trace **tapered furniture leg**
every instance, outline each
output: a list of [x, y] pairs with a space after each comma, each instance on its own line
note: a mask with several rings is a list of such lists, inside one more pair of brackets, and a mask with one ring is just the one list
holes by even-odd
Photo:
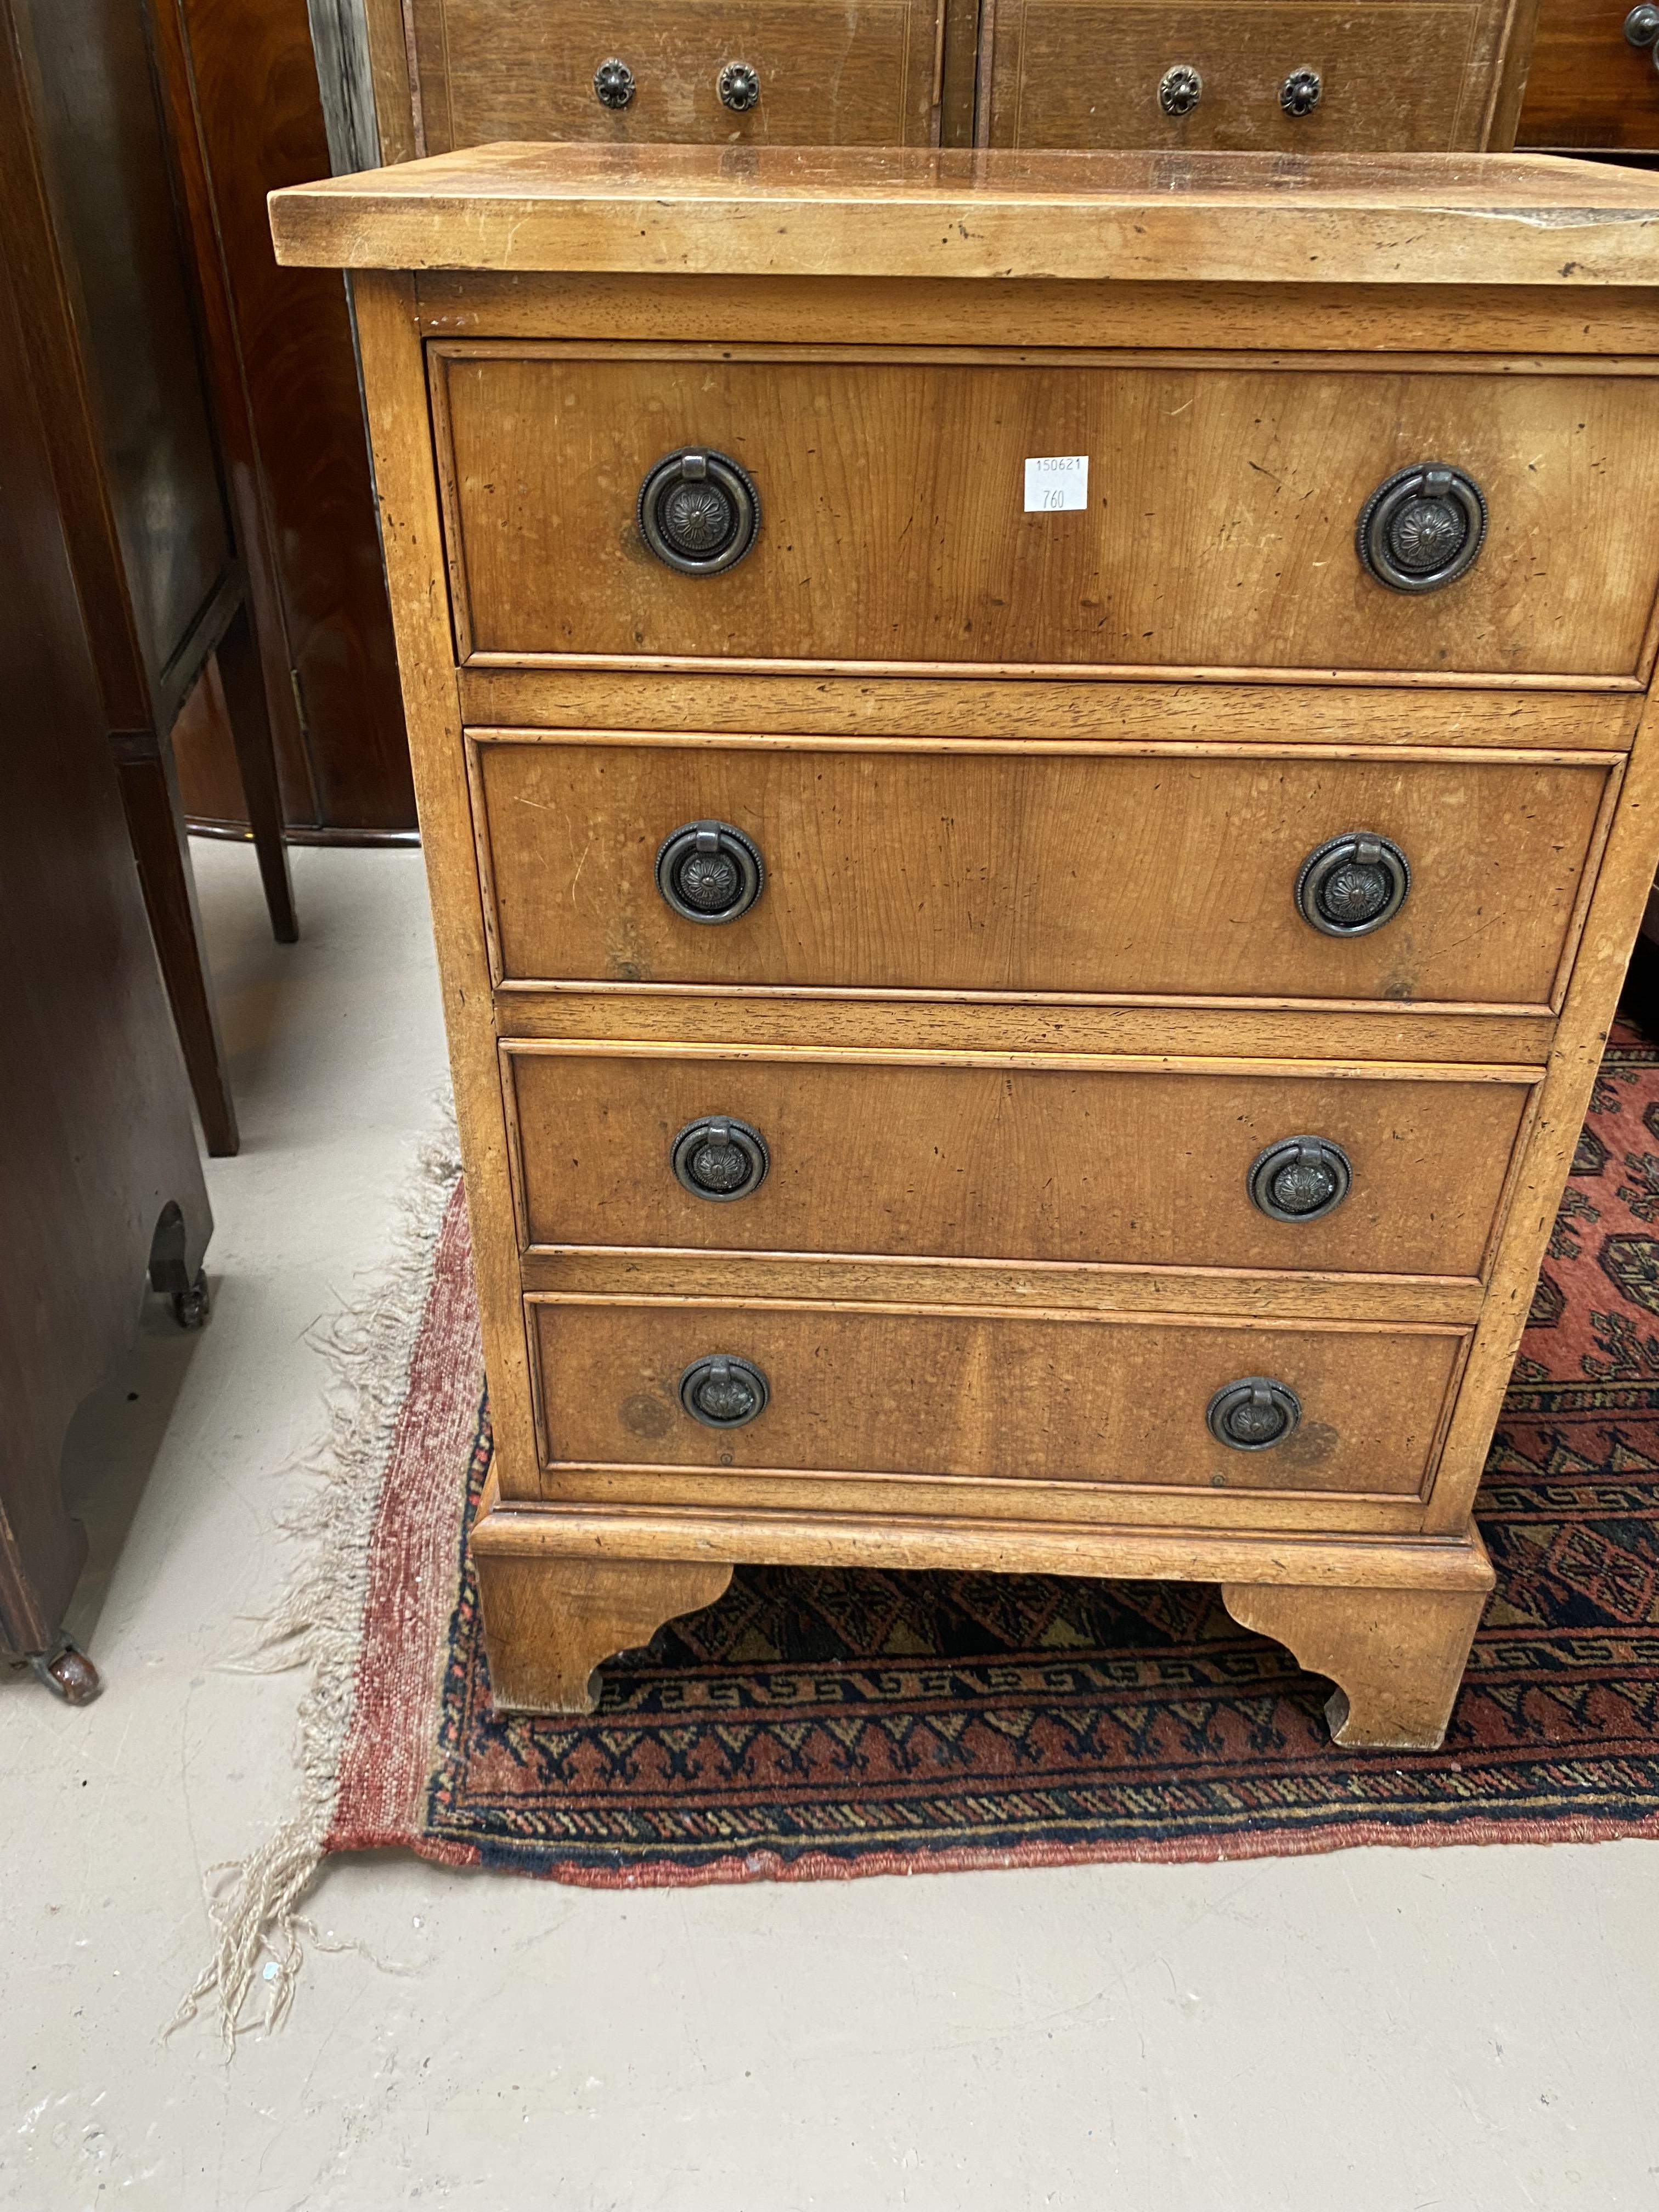
[[239, 1151], [240, 1136], [204, 945], [195, 884], [171, 743], [151, 729], [114, 732], [113, 742], [124, 807], [159, 963], [210, 1154], [230, 1157]]
[[475, 1547], [493, 1698], [499, 1710], [534, 1712], [591, 1713], [599, 1703], [596, 1670], [605, 1660], [648, 1641], [665, 1621], [710, 1605], [723, 1594], [733, 1572], [730, 1564], [546, 1556], [534, 1558], [493, 1556]]
[[246, 596], [220, 640], [216, 657], [254, 844], [274, 937], [281, 943], [295, 942], [298, 933], [272, 736], [258, 646]]
[[1228, 1583], [1220, 1591], [1228, 1611], [1239, 1624], [1286, 1645], [1305, 1669], [1330, 1677], [1337, 1686], [1325, 1709], [1332, 1735], [1340, 1744], [1355, 1747], [1436, 1749], [1443, 1741], [1487, 1595], [1484, 1589], [1380, 1589]]

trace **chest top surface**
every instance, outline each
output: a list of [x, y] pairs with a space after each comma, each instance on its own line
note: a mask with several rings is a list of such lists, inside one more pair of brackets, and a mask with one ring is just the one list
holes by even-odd
[[1568, 287], [1659, 284], [1659, 175], [1540, 155], [1285, 156], [1265, 155], [520, 144], [491, 145], [278, 191], [270, 197], [277, 259], [284, 264], [368, 269], [805, 276], [936, 277]]

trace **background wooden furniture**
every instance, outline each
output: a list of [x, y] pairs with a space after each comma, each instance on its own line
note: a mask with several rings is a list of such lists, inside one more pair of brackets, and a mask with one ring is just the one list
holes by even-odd
[[338, 56], [352, 55], [353, 97], [376, 112], [382, 160], [392, 162], [501, 139], [592, 139], [602, 143], [860, 143], [1255, 149], [1294, 152], [1470, 149], [1511, 144], [1538, 0], [1480, 0], [1401, 8], [1395, 0], [1310, 7], [1269, 0], [1218, 0], [1198, 9], [1154, 8], [1114, 0], [862, 0], [843, 8], [813, 0], [770, 0], [760, 8], [719, 0], [658, 0], [627, 9], [598, 0], [551, 12], [500, 0], [313, 0], [337, 79]]
[[[179, 161], [191, 246], [204, 288], [220, 304], [209, 329], [208, 367], [220, 415], [241, 427], [233, 474], [247, 511], [271, 548], [267, 575], [271, 635], [283, 640], [275, 724], [284, 817], [295, 842], [407, 842], [416, 818], [347, 301], [337, 276], [276, 268], [264, 207], [268, 191], [327, 171], [331, 156], [304, 0], [147, 0], [162, 92]], [[185, 811], [194, 825], [235, 830], [241, 812], [230, 749], [223, 727], [204, 715], [188, 729], [179, 766]]]
[[0, 1647], [29, 1656], [57, 1691], [79, 1703], [98, 1688], [92, 1663], [62, 1642], [61, 1622], [86, 1551], [84, 1534], [65, 1512], [58, 1481], [62, 1449], [71, 1413], [135, 1334], [146, 1274], [193, 1323], [206, 1317], [198, 1279], [211, 1225], [180, 1059], [155, 962], [108, 747], [100, 670], [85, 624], [58, 498], [51, 447], [57, 422], [37, 405], [33, 352], [27, 328], [36, 310], [21, 224], [0, 226], [0, 663], [5, 688], [7, 736], [0, 757], [0, 1102], [7, 1161], [0, 1182], [0, 1229], [8, 1257], [0, 1304]]
[[1521, 146], [1628, 155], [1659, 151], [1659, 67], [1656, 67], [1654, 40], [1659, 37], [1659, 14], [1632, 27], [1646, 43], [1633, 43], [1625, 27], [1634, 12], [1632, 0], [1541, 0], [1516, 140]]
[[496, 1442], [493, 1485], [474, 1534], [495, 1696], [508, 1709], [591, 1705], [597, 1664], [722, 1589], [733, 1561], [965, 1567], [1214, 1579], [1235, 1613], [1336, 1680], [1331, 1724], [1346, 1743], [1437, 1743], [1491, 1578], [1471, 1508], [1659, 847], [1659, 732], [1647, 699], [1659, 629], [1652, 414], [1659, 382], [1659, 184], [1610, 168], [1504, 155], [1285, 164], [1278, 156], [822, 152], [499, 146], [279, 194], [272, 215], [283, 260], [351, 270], [457, 1091]]
[[0, 18], [0, 190], [29, 309], [25, 323], [36, 391], [51, 415], [50, 453], [97, 661], [106, 720], [157, 949], [210, 1151], [233, 1153], [240, 1141], [198, 919], [171, 741], [180, 712], [204, 678], [222, 687], [275, 935], [287, 942], [297, 933], [283, 838], [263, 670], [210, 405], [139, 0], [89, 0], [69, 9], [40, 0], [8, 0]]
[[1537, 0], [1401, 8], [1393, 0], [1364, 0], [1351, 7], [1218, 3], [1194, 7], [1148, 7], [1135, 0], [981, 0], [976, 143], [997, 146], [1204, 148], [1313, 154], [1337, 151], [1448, 151], [1512, 145]]

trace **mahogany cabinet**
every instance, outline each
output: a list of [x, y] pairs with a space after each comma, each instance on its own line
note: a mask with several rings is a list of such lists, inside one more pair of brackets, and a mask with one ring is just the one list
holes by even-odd
[[173, 173], [138, 0], [0, 0], [0, 190], [18, 283], [24, 288], [30, 372], [49, 426], [48, 451], [96, 659], [102, 708], [155, 941], [210, 1150], [234, 1153], [239, 1136], [195, 898], [172, 741], [179, 720], [209, 693], [223, 704], [275, 934], [291, 940], [296, 931], [276, 784], [269, 699], [284, 696], [281, 645], [254, 618], [263, 544], [255, 517], [239, 512], [202, 355], [198, 307], [177, 213]]
[[0, 1648], [27, 1657], [58, 1692], [82, 1703], [98, 1688], [91, 1662], [64, 1643], [61, 1623], [85, 1554], [85, 1534], [65, 1510], [58, 1479], [65, 1433], [76, 1408], [135, 1336], [146, 1285], [173, 1295], [179, 1318], [196, 1324], [206, 1317], [199, 1272], [212, 1224], [191, 1123], [188, 1089], [147, 921], [107, 739], [101, 672], [82, 609], [52, 465], [53, 422], [39, 403], [27, 325], [36, 312], [25, 240], [15, 221], [0, 227], [0, 668], [5, 692], [6, 738], [0, 749], [0, 1226], [7, 1261], [0, 1283]]
[[[269, 596], [283, 641], [276, 732], [283, 814], [292, 838], [403, 841], [414, 832], [413, 799], [346, 293], [332, 273], [276, 269], [264, 209], [269, 190], [326, 172], [331, 155], [305, 0], [145, 0], [166, 110], [180, 166], [194, 263], [222, 306], [208, 349], [212, 388], [222, 415], [246, 426], [235, 476], [270, 544]], [[194, 824], [234, 830], [243, 819], [227, 728], [209, 711], [194, 716], [181, 734], [179, 774], [185, 811]]]

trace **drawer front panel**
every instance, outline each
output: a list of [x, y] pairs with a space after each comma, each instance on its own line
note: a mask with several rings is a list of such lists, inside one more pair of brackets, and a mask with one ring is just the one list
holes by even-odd
[[[1455, 1333], [1288, 1329], [842, 1309], [592, 1304], [536, 1299], [529, 1305], [549, 1466], [592, 1464], [939, 1475], [1406, 1496], [1425, 1486], [1464, 1339]], [[1287, 1384], [1301, 1403], [1302, 1422], [1286, 1441], [1265, 1450], [1238, 1450], [1217, 1443], [1206, 1425], [1206, 1407], [1223, 1386], [1251, 1376]], [[726, 1355], [758, 1365], [771, 1393], [764, 1413], [744, 1427], [710, 1429], [682, 1410], [680, 1378], [700, 1358]]]
[[1516, 139], [1519, 148], [1583, 148], [1601, 150], [1659, 149], [1659, 77], [1650, 50], [1633, 46], [1623, 34], [1631, 0], [1542, 0]]
[[[599, 0], [564, 0], [561, 7], [504, 6], [501, 0], [414, 0], [413, 20], [426, 148], [431, 154], [506, 139], [790, 144], [927, 143], [933, 134], [938, 9], [927, 0], [854, 0], [833, 7], [817, 0], [652, 0], [649, 8], [627, 8]], [[621, 107], [606, 106], [595, 93], [595, 72], [610, 59], [622, 60], [633, 77], [631, 95]], [[758, 79], [758, 98], [736, 111], [720, 96], [720, 74], [732, 62], [749, 65]]]
[[[507, 979], [1545, 1005], [1554, 988], [1609, 771], [1601, 765], [1072, 755], [676, 744], [601, 744], [477, 734], [477, 775], [500, 972]], [[1396, 916], [1367, 936], [1324, 935], [1301, 918], [1293, 895], [1304, 858], [1325, 840], [1362, 829], [1397, 842], [1412, 867], [1412, 889]], [[765, 888], [746, 914], [718, 927], [685, 921], [658, 894], [653, 868], [659, 843], [683, 823], [710, 818], [732, 823], [754, 841], [765, 862]]]
[[[1337, 7], [1233, 4], [1172, 10], [1165, 5], [1091, 4], [1091, 0], [995, 0], [988, 142], [994, 146], [1202, 149], [1312, 154], [1338, 151], [1449, 151], [1484, 145], [1507, 9], [1502, 4], [1398, 6], [1396, 0]], [[1196, 106], [1181, 115], [1164, 112], [1158, 98], [1159, 83], [1174, 64], [1198, 70], [1202, 82]], [[1318, 102], [1308, 113], [1287, 113], [1280, 92], [1291, 74], [1311, 70], [1321, 78]]]
[[[1638, 668], [1658, 567], [1659, 456], [1650, 383], [1642, 377], [1359, 372], [1309, 368], [1082, 367], [615, 356], [603, 359], [528, 344], [486, 350], [449, 343], [431, 349], [463, 647], [475, 653], [738, 657], [786, 661], [1631, 674]], [[1490, 526], [1474, 567], [1442, 590], [1402, 593], [1373, 580], [1355, 552], [1356, 520], [1370, 494], [1396, 471], [1436, 459], [1467, 471], [1485, 491]], [[762, 526], [747, 557], [714, 574], [682, 574], [647, 550], [635, 519], [641, 483], [663, 457], [684, 446], [717, 448], [750, 472], [760, 496]], [[1025, 513], [1025, 459], [1086, 456], [1089, 503], [1078, 511]]]
[[[1528, 1092], [1521, 1084], [1117, 1073], [914, 1064], [848, 1064], [803, 1055], [723, 1057], [659, 1053], [562, 1054], [519, 1046], [507, 1048], [527, 1238], [532, 1244], [859, 1254], [1474, 1277], [1480, 1268]], [[1246, 1179], [1259, 1154], [1285, 1139], [1311, 1134], [1341, 1147], [1353, 1174], [1347, 1196], [1327, 1215], [1294, 1221], [1270, 1218], [1250, 1200]], [[741, 1119], [758, 1133], [770, 1158], [750, 1194], [716, 1203], [682, 1187], [670, 1156], [678, 1132], [708, 1116]]]

